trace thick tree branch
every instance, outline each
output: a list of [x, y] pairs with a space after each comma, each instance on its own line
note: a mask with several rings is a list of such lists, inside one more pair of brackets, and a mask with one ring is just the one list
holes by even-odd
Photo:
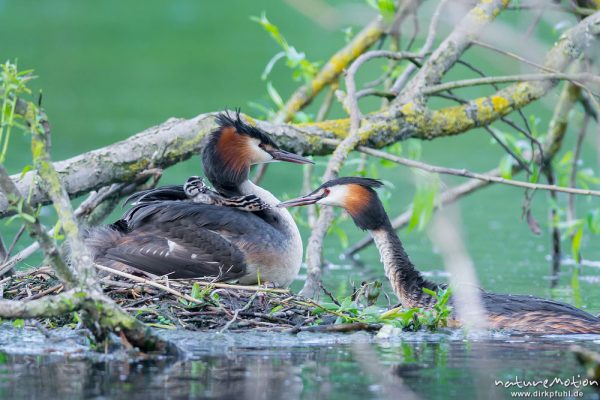
[[0, 316], [3, 318], [9, 318], [13, 319], [20, 318], [25, 319], [29, 318], [52, 317], [56, 317], [76, 311], [80, 310], [86, 298], [86, 293], [78, 289], [74, 289], [52, 296], [47, 296], [40, 299], [28, 301], [4, 300], [0, 300]]
[[27, 114], [32, 136], [31, 144], [34, 163], [40, 177], [44, 189], [50, 198], [56, 211], [63, 231], [69, 244], [71, 262], [68, 267], [77, 281], [67, 281], [69, 285], [85, 286], [98, 289], [94, 271], [91, 267], [91, 257], [79, 234], [79, 227], [67, 192], [62, 185], [58, 174], [54, 168], [49, 154], [50, 136], [50, 128], [44, 112], [35, 110], [31, 104]]

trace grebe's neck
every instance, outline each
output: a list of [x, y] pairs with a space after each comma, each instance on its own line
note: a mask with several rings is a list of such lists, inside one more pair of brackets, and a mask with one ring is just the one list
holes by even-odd
[[240, 195], [254, 195], [260, 198], [264, 202], [270, 205], [273, 210], [285, 211], [285, 213], [289, 215], [286, 209], [276, 207], [280, 202], [272, 193], [265, 189], [255, 184], [248, 179], [240, 184], [237, 189]]
[[264, 202], [272, 207], [268, 210], [263, 211], [267, 216], [266, 220], [281, 234], [280, 239], [278, 243], [279, 253], [285, 255], [283, 263], [280, 267], [285, 267], [286, 276], [280, 277], [282, 286], [287, 287], [296, 277], [300, 269], [303, 256], [303, 247], [302, 238], [298, 228], [292, 216], [286, 208], [276, 207], [280, 202], [272, 193], [246, 179], [239, 187], [240, 195], [254, 195], [260, 198]]
[[433, 305], [434, 299], [429, 295], [423, 292], [423, 287], [437, 292], [438, 285], [423, 278], [422, 274], [418, 271], [405, 251], [400, 240], [386, 215], [386, 221], [378, 228], [369, 230], [380, 253], [386, 276], [389, 280], [394, 291], [404, 308], [420, 307], [429, 307]]

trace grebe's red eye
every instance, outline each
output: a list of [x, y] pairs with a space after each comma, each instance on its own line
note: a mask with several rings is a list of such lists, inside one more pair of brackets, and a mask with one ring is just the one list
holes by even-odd
[[330, 189], [326, 188], [324, 190], [324, 196], [328, 196], [330, 193]]

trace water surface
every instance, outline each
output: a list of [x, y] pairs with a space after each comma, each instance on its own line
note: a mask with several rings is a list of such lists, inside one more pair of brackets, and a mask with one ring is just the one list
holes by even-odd
[[[483, 398], [509, 398], [516, 389], [497, 386], [494, 381], [541, 381], [554, 378], [584, 380], [584, 372], [568, 348], [574, 344], [594, 348], [600, 343], [600, 336], [573, 337], [527, 337], [502, 335], [464, 336], [463, 332], [453, 331], [437, 333], [405, 333], [387, 338], [378, 338], [365, 333], [323, 335], [304, 332], [296, 336], [277, 333], [225, 334], [178, 332], [169, 332], [167, 336], [178, 341], [187, 352], [186, 358], [179, 360], [169, 358], [131, 360], [121, 353], [110, 356], [84, 353], [78, 333], [63, 331], [55, 332], [63, 340], [53, 343], [31, 327], [19, 333], [20, 346], [10, 346], [7, 331], [16, 334], [15, 329], [4, 325], [0, 337], [5, 352], [0, 353], [0, 398], [12, 399], [29, 398], [59, 398], [64, 399], [99, 398], [158, 399], [166, 398], [255, 399], [347, 399], [409, 398], [458, 399]], [[600, 398], [591, 386], [578, 388], [556, 384], [550, 390], [584, 393], [586, 399]], [[57, 355], [66, 351], [68, 355]]]

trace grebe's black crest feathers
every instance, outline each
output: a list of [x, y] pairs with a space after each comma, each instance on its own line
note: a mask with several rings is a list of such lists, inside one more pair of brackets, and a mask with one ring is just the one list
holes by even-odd
[[216, 119], [219, 126], [219, 131], [225, 128], [232, 127], [240, 134], [249, 136], [258, 139], [263, 143], [271, 146], [276, 149], [278, 149], [278, 147], [267, 134], [258, 128], [250, 125], [242, 121], [240, 115], [240, 111], [236, 110], [234, 116], [230, 115], [229, 111], [225, 111], [217, 115]]
[[357, 184], [365, 187], [372, 188], [378, 188], [383, 186], [382, 182], [376, 179], [359, 177], [340, 177], [342, 178], [333, 179], [321, 185], [317, 190], [338, 185]]

